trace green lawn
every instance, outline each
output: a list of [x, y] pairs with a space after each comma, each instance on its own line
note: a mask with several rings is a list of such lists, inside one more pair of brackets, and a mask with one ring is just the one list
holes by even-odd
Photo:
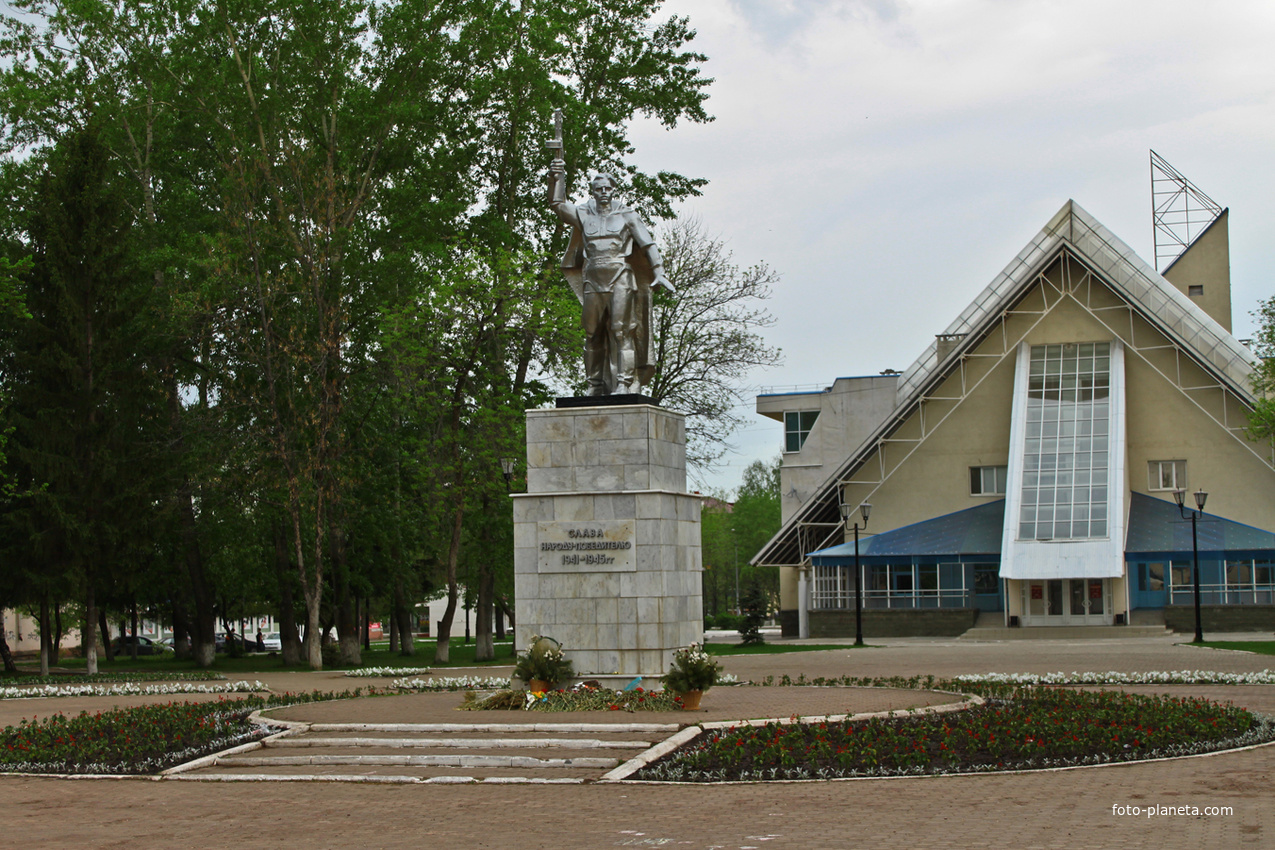
[[1213, 648], [1231, 650], [1244, 651], [1267, 655], [1275, 655], [1275, 641], [1205, 641], [1200, 645]]
[[[387, 642], [373, 643], [371, 649], [362, 652], [362, 667], [405, 667], [409, 668], [432, 667], [443, 669], [458, 667], [508, 665], [513, 663], [512, 643], [508, 641], [495, 644], [496, 660], [488, 662], [474, 662], [475, 644], [464, 644], [464, 637], [452, 637], [450, 644], [450, 662], [442, 666], [434, 661], [436, 644], [434, 640], [416, 641], [416, 655], [406, 656], [390, 651]], [[285, 668], [279, 655], [251, 654], [236, 659], [219, 652], [211, 669], [228, 676], [242, 676], [257, 672], [287, 670], [304, 671], [310, 668], [305, 665]], [[192, 661], [176, 659], [172, 654], [157, 656], [141, 656], [135, 662], [126, 655], [118, 656], [114, 662], [108, 662], [103, 654], [98, 656], [99, 671], [105, 673], [133, 671], [185, 671], [197, 669]], [[78, 671], [84, 671], [85, 659], [63, 655], [57, 667]], [[18, 665], [26, 672], [38, 671], [38, 664], [25, 663]], [[348, 669], [340, 666], [329, 669]]]
[[779, 654], [801, 652], [856, 649], [852, 644], [832, 644], [826, 645], [812, 644], [767, 643], [748, 646], [737, 644], [713, 643], [705, 643], [705, 651], [714, 656]]

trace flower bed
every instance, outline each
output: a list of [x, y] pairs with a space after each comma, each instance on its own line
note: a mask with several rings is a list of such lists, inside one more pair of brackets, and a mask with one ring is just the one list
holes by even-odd
[[773, 675], [749, 684], [761, 686], [839, 686], [884, 687], [958, 690], [982, 693], [996, 692], [998, 686], [1012, 688], [1035, 685], [1160, 685], [1183, 684], [1254, 685], [1275, 684], [1275, 672], [1267, 669], [1258, 672], [1238, 673], [1201, 670], [1185, 671], [1157, 671], [1130, 673], [1116, 672], [1058, 672], [1046, 674], [1022, 673], [994, 673], [961, 675], [949, 680], [941, 680], [934, 676], [890, 677], [806, 677], [803, 673], [794, 678], [785, 674], [776, 679]]
[[389, 667], [370, 667], [346, 671], [344, 675], [348, 677], [375, 677], [398, 676], [402, 677], [423, 675], [431, 673], [431, 668]]
[[474, 690], [497, 690], [509, 687], [509, 677], [490, 677], [465, 676], [461, 677], [435, 677], [430, 679], [410, 678], [395, 679], [389, 683], [388, 688], [407, 691], [451, 691]]
[[7, 772], [79, 774], [149, 775], [184, 762], [266, 736], [275, 730], [247, 722], [254, 710], [364, 695], [362, 688], [352, 692], [284, 694], [200, 703], [167, 703], [81, 714], [71, 718], [59, 713], [43, 719], [25, 720], [0, 732], [0, 770]]
[[573, 689], [534, 693], [526, 691], [502, 691], [482, 700], [476, 699], [473, 694], [467, 694], [465, 703], [460, 707], [464, 710], [515, 710], [520, 709], [549, 712], [612, 711], [681, 711], [683, 698], [668, 691], [647, 691], [639, 687], [629, 691], [616, 691], [608, 689], [578, 686]]
[[0, 683], [25, 686], [42, 685], [118, 683], [135, 682], [217, 681], [226, 679], [226, 675], [213, 671], [200, 671], [170, 672], [141, 672], [137, 671], [114, 673], [74, 674], [39, 676], [34, 675], [8, 676], [0, 677]]
[[791, 723], [707, 731], [680, 749], [635, 774], [637, 779], [694, 782], [941, 774], [1098, 764], [1194, 754], [1275, 740], [1275, 722], [1231, 706], [1222, 706], [1205, 700], [1054, 689], [1020, 688], [1010, 695], [991, 699], [983, 706], [959, 712], [871, 719], [855, 722], [805, 724]]
[[1268, 669], [1257, 672], [1237, 673], [1197, 670], [1189, 671], [1156, 671], [1135, 673], [1109, 672], [1058, 672], [1047, 674], [974, 674], [955, 677], [953, 681], [962, 685], [974, 684], [1049, 685], [1215, 684], [1234, 685], [1266, 685], [1275, 684], [1275, 673]]
[[269, 691], [268, 686], [259, 681], [240, 681], [210, 685], [185, 683], [142, 685], [130, 682], [106, 686], [86, 684], [63, 685], [59, 686], [51, 685], [18, 688], [12, 687], [0, 688], [0, 699], [135, 695], [169, 695], [203, 693], [248, 693]]

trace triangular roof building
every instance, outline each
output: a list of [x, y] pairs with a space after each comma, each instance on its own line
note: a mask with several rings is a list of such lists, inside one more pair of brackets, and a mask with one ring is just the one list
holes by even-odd
[[[1182, 522], [1172, 491], [1201, 487], [1209, 491], [1208, 515], [1265, 533], [1275, 527], [1275, 455], [1270, 444], [1251, 441], [1245, 430], [1254, 401], [1250, 380], [1257, 358], [1231, 334], [1226, 209], [1161, 275], [1075, 202], [1069, 201], [903, 374], [841, 379], [822, 392], [759, 396], [758, 411], [785, 423], [784, 525], [753, 562], [782, 568], [781, 616], [787, 634], [849, 634], [855, 568], [839, 506], [874, 505], [860, 548], [861, 594], [871, 633], [960, 633], [978, 620], [1000, 626], [1178, 624], [1191, 552], [1129, 549], [1134, 539], [1165, 538], [1166, 511], [1137, 506], [1157, 499]], [[1212, 552], [1200, 571], [1208, 606], [1248, 605], [1228, 621], [1238, 623], [1271, 613], [1274, 547]]]

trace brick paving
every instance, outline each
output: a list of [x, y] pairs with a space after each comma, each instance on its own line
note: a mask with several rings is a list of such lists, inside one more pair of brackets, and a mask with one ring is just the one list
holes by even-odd
[[[798, 848], [1099, 847], [1146, 848], [1265, 848], [1275, 846], [1275, 806], [1271, 806], [1275, 746], [1245, 752], [1148, 764], [1011, 775], [722, 786], [377, 786], [334, 784], [216, 784], [143, 781], [75, 781], [2, 777], [4, 846], [37, 847], [443, 847], [579, 847]], [[726, 668], [742, 677], [936, 674], [942, 677], [966, 672], [1139, 671], [1190, 669], [1249, 671], [1275, 666], [1270, 657], [1200, 650], [1159, 638], [1128, 641], [1016, 641], [986, 644], [914, 639], [890, 641], [876, 648], [726, 659]], [[725, 688], [710, 691], [706, 719], [746, 692], [766, 714], [806, 713], [797, 703], [838, 693], [829, 689]], [[1135, 690], [1201, 695], [1275, 713], [1275, 686], [1140, 686]], [[356, 681], [326, 674], [264, 674], [258, 676], [276, 689], [341, 689]], [[1112, 806], [1231, 806], [1227, 815], [1113, 815]], [[410, 711], [411, 697], [304, 707], [329, 711], [340, 705]], [[421, 711], [490, 722], [492, 713], [455, 712], [415, 695]], [[69, 700], [22, 701], [41, 715], [69, 707]], [[626, 721], [665, 717], [614, 712]], [[106, 707], [125, 698], [102, 698], [96, 707]]]

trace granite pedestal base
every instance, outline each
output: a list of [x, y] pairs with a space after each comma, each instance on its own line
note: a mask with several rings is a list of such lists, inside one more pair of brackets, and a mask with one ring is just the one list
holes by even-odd
[[528, 493], [514, 495], [516, 631], [519, 648], [528, 646], [534, 634], [559, 640], [580, 676], [611, 674], [657, 676], [666, 672], [674, 649], [703, 640], [699, 497], [686, 492], [684, 419], [681, 415], [647, 404], [528, 411], [527, 416]]

